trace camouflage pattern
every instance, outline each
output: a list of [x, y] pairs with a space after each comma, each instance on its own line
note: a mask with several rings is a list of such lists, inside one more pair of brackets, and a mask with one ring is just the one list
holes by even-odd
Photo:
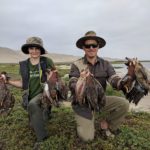
[[35, 44], [39, 45], [43, 47], [43, 42], [41, 38], [37, 37], [31, 37], [26, 40], [26, 44]]
[[41, 55], [46, 53], [46, 51], [43, 46], [43, 40], [41, 38], [37, 37], [29, 37], [26, 41], [26, 42], [21, 48], [23, 53], [28, 54], [29, 54], [28, 49], [29, 47], [33, 47], [34, 46], [40, 48], [41, 52]]
[[[13, 107], [15, 102], [15, 98], [14, 97], [7, 87], [7, 86], [4, 79], [1, 79], [0, 82], [0, 116], [4, 116], [9, 114]], [[8, 78], [6, 76], [6, 72], [5, 74], [4, 72], [0, 74], [0, 77]]]

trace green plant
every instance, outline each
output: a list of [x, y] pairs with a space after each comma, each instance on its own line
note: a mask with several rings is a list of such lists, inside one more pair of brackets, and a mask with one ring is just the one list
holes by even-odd
[[[71, 108], [67, 108], [63, 107], [57, 108], [52, 108], [52, 119], [48, 121], [47, 126], [50, 136], [47, 140], [40, 144], [40, 150], [46, 150], [50, 149], [55, 150], [94, 150], [149, 150], [150, 146], [150, 113], [140, 112], [131, 112], [127, 114], [125, 121], [120, 128], [121, 129], [121, 133], [113, 139], [102, 140], [98, 127], [99, 125], [99, 120], [101, 116], [96, 117], [95, 124], [96, 132], [94, 140], [86, 143], [81, 141], [78, 137], [76, 133], [76, 124], [73, 111]], [[15, 105], [10, 115], [6, 117], [0, 117], [0, 149], [5, 150], [18, 150], [22, 149], [27, 150], [32, 150], [36, 139], [34, 132], [29, 128], [28, 123], [28, 115], [26, 111], [22, 108], [21, 103], [21, 99], [22, 91], [16, 88], [11, 88], [11, 90], [14, 95], [16, 99]], [[10, 72], [13, 76], [17, 75], [18, 69], [17, 71], [18, 65], [14, 66], [16, 69], [13, 70], [10, 65], [0, 65], [0, 70]], [[108, 85], [107, 92], [108, 95], [118, 95], [122, 96], [122, 93], [117, 93]], [[68, 73], [68, 70], [64, 71], [61, 75]]]

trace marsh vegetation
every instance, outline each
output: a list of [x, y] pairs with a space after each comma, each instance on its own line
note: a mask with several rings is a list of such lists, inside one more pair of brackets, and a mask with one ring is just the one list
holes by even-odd
[[[113, 139], [109, 139], [105, 140], [101, 138], [99, 130], [99, 114], [96, 115], [95, 128], [96, 126], [96, 135], [94, 141], [85, 143], [78, 138], [76, 134], [76, 125], [72, 109], [63, 106], [59, 108], [52, 108], [52, 118], [48, 121], [47, 126], [50, 136], [49, 138], [40, 145], [40, 150], [150, 150], [150, 114], [142, 112], [131, 112], [127, 114], [125, 122], [121, 125], [121, 133]], [[14, 95], [16, 100], [15, 105], [10, 115], [6, 117], [0, 117], [0, 149], [5, 150], [22, 150], [20, 149], [28, 150], [32, 150], [36, 138], [34, 132], [29, 128], [28, 123], [28, 115], [26, 111], [22, 108], [21, 103], [21, 98], [22, 90], [12, 87], [10, 87], [12, 92]], [[6, 70], [12, 78], [18, 79], [20, 78], [18, 69], [18, 65], [0, 64], [0, 72]], [[107, 87], [107, 95], [116, 95], [123, 96], [121, 92], [115, 92], [111, 87]], [[59, 72], [62, 77], [69, 72], [68, 68], [63, 69], [58, 67]], [[66, 83], [68, 80], [66, 77]]]

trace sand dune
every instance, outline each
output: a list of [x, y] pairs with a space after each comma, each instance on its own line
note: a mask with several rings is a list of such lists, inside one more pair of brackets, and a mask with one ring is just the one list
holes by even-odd
[[0, 47], [0, 63], [18, 63], [19, 61], [24, 59], [24, 56], [19, 55], [17, 52], [12, 50], [8, 48]]

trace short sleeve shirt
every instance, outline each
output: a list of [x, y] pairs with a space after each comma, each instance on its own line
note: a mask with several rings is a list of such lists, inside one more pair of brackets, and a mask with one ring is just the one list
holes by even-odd
[[[30, 60], [28, 65], [29, 69], [29, 99], [31, 99], [43, 91], [42, 84], [41, 85], [41, 80], [40, 69], [41, 69], [39, 65], [40, 64], [34, 65], [33, 66], [30, 62]], [[50, 58], [46, 58], [46, 61], [47, 65], [46, 65], [49, 70], [51, 68], [54, 67], [54, 63], [53, 62]]]

